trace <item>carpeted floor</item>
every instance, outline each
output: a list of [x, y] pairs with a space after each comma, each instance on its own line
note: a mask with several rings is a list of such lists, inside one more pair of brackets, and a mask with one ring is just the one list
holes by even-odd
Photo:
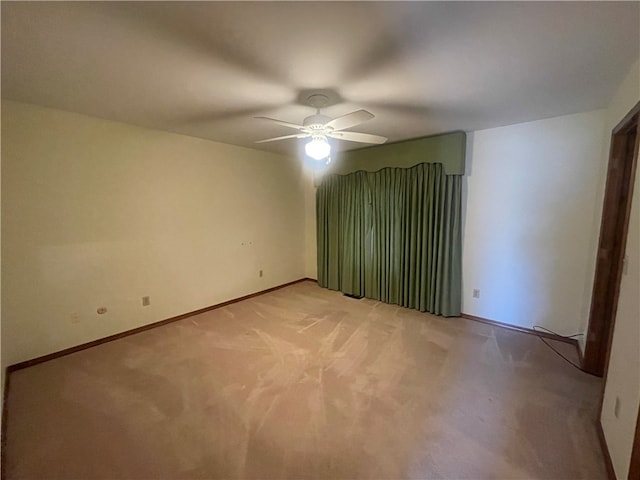
[[[600, 380], [577, 371], [551, 352], [537, 337], [462, 319], [447, 319], [365, 299], [353, 300], [306, 281], [251, 299], [13, 373], [8, 401], [6, 479], [188, 479], [221, 478], [426, 479], [543, 478], [548, 479], [607, 478], [594, 424]], [[573, 355], [570, 345], [553, 343]]]

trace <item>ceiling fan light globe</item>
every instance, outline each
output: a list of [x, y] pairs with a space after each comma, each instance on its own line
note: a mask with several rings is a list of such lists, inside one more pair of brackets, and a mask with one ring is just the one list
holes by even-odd
[[305, 151], [306, 155], [316, 160], [321, 160], [329, 156], [331, 148], [329, 144], [325, 138], [315, 137], [309, 142], [305, 145]]

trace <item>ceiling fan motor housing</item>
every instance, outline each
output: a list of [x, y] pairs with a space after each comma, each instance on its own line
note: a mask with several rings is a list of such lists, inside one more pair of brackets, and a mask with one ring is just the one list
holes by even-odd
[[319, 130], [323, 129], [325, 124], [333, 119], [324, 115], [318, 114], [314, 114], [304, 119], [303, 126], [308, 128], [312, 130]]

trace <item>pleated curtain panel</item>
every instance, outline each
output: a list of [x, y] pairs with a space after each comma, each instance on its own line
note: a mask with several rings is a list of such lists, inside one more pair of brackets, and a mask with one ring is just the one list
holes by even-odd
[[323, 287], [445, 316], [460, 316], [461, 305], [461, 175], [446, 175], [440, 163], [423, 163], [410, 168], [385, 168], [376, 172], [359, 171], [345, 175], [326, 175], [317, 190], [317, 218], [318, 284]]

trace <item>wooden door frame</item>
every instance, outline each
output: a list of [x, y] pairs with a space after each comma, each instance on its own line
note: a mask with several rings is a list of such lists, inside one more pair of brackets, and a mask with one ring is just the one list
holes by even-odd
[[[611, 142], [598, 247], [598, 255], [592, 293], [591, 306], [582, 365], [584, 370], [598, 376], [606, 376], [608, 365], [624, 261], [637, 162], [640, 137], [640, 101], [634, 107], [618, 124], [612, 131]], [[619, 218], [620, 222], [615, 227], [616, 250], [609, 255], [602, 249], [606, 243], [604, 226], [612, 218]], [[627, 169], [628, 174], [615, 189], [616, 170], [619, 166], [618, 160], [624, 156], [622, 169]], [[608, 303], [603, 301], [600, 289], [603, 283], [611, 286], [607, 296]], [[627, 152], [629, 135], [635, 135], [632, 155]], [[626, 189], [626, 199], [622, 200], [623, 189]]]
[[[611, 350], [617, 307], [626, 251], [626, 244], [640, 144], [640, 103], [639, 101], [612, 131], [608, 166], [598, 248], [598, 256], [595, 273], [585, 351], [582, 360], [582, 368], [586, 371], [604, 377], [598, 412], [597, 424], [601, 437], [602, 446], [608, 461], [608, 476], [615, 480], [615, 475], [602, 429], [601, 418]], [[602, 317], [603, 309], [599, 310], [600, 318], [596, 318], [598, 304], [597, 293], [598, 278], [603, 240], [603, 228], [608, 215], [616, 215], [621, 220], [616, 227], [617, 252], [608, 259], [612, 270], [607, 272], [612, 283], [612, 290], [608, 292], [611, 303], [606, 318]], [[635, 141], [631, 155], [624, 151], [628, 175], [620, 184], [627, 188], [627, 197], [624, 203], [620, 202], [621, 189], [613, 194], [618, 198], [611, 199], [611, 181], [614, 175], [613, 169], [616, 163], [615, 155], [620, 155], [620, 142], [635, 128]], [[628, 480], [640, 480], [640, 407], [639, 409], [629, 467]], [[612, 204], [616, 207], [615, 212], [608, 211]]]

